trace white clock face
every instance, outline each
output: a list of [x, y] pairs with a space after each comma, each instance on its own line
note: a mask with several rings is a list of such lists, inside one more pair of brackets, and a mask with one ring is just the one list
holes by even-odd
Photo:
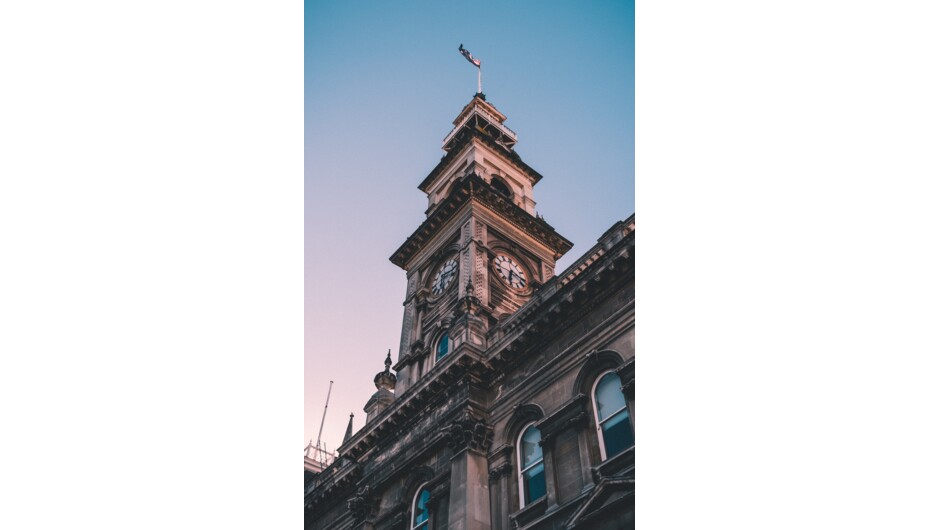
[[457, 273], [457, 262], [456, 258], [452, 258], [443, 264], [438, 271], [432, 281], [431, 287], [433, 295], [439, 295], [448, 287], [456, 275]]
[[525, 289], [527, 285], [527, 281], [525, 273], [520, 265], [507, 256], [503, 255], [498, 255], [493, 261], [493, 267], [502, 279], [512, 288], [520, 290]]

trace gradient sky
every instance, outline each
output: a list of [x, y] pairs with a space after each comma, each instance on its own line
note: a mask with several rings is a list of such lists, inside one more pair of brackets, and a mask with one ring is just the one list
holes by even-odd
[[456, 116], [476, 91], [476, 69], [456, 51], [461, 43], [483, 63], [483, 93], [507, 118], [506, 125], [518, 134], [517, 153], [544, 177], [534, 189], [537, 212], [575, 247], [557, 263], [558, 273], [587, 251], [608, 227], [634, 213], [634, 2], [516, 1], [443, 2], [438, 0], [399, 2], [369, 1], [306, 1], [305, 10], [305, 392], [304, 444], [317, 437], [330, 379], [335, 381], [321, 441], [332, 451], [340, 444], [351, 411], [356, 431], [365, 423], [364, 405], [374, 391], [373, 376], [380, 371], [388, 348], [397, 362], [406, 274], [387, 259], [424, 219], [427, 197], [416, 187], [444, 155], [440, 147]]

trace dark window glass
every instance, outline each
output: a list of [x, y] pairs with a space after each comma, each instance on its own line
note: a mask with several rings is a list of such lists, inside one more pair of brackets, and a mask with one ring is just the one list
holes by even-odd
[[446, 332], [440, 340], [437, 347], [436, 360], [441, 358], [450, 352], [450, 343], [449, 336]]
[[634, 444], [633, 435], [630, 423], [629, 412], [624, 410], [611, 418], [604, 423], [602, 428], [607, 456], [611, 457], [629, 448]]
[[546, 494], [546, 486], [544, 472], [544, 463], [540, 463], [523, 473], [523, 478], [525, 493], [525, 502], [527, 505], [534, 501], [539, 499]]

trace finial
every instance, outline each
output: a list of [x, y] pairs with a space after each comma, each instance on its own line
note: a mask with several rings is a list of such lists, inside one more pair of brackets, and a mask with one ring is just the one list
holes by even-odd
[[385, 366], [385, 370], [375, 375], [374, 382], [377, 389], [381, 389], [383, 388], [389, 391], [393, 391], [398, 378], [393, 374], [391, 374], [390, 369], [392, 364], [391, 355], [391, 350], [389, 349], [386, 358], [384, 362]]
[[345, 443], [351, 438], [352, 434], [353, 424], [353, 419], [354, 415], [351, 411], [349, 418], [349, 422], [344, 436], [343, 443]]
[[305, 449], [305, 457], [309, 457], [310, 450], [314, 447], [313, 446], [312, 439], [310, 439], [308, 443], [308, 445]]
[[457, 314], [461, 313], [476, 314], [479, 307], [479, 300], [475, 297], [473, 284], [472, 283], [472, 279], [468, 278], [465, 294], [457, 308]]

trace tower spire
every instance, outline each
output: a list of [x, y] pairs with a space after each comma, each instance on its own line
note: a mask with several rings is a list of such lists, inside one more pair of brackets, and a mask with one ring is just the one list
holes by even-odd
[[354, 414], [350, 412], [349, 420], [344, 437], [343, 442], [344, 443], [350, 439], [352, 435], [353, 429], [353, 420]]

